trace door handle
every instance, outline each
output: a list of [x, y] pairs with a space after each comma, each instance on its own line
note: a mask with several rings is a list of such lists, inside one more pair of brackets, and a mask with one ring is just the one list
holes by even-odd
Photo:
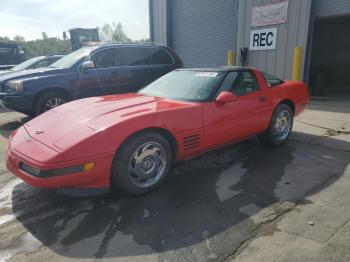
[[111, 72], [111, 75], [114, 76], [118, 76], [120, 74], [117, 72]]
[[258, 101], [261, 102], [266, 102], [267, 101], [267, 97], [263, 96], [259, 97]]

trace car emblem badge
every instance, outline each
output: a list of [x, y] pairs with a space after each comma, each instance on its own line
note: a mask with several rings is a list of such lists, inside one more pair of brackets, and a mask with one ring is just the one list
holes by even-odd
[[31, 140], [32, 139], [28, 136], [25, 136], [24, 139], [25, 141], [30, 142]]
[[37, 130], [35, 130], [35, 134], [39, 135], [40, 134], [44, 133], [45, 132], [39, 129]]

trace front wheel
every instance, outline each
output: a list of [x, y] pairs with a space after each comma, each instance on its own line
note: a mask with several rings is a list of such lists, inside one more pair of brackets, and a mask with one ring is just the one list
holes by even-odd
[[270, 145], [277, 146], [283, 144], [289, 137], [292, 130], [293, 124], [294, 113], [290, 106], [284, 104], [280, 104], [276, 109], [273, 114], [268, 130], [264, 134], [260, 135], [264, 142]]
[[131, 138], [123, 145], [116, 155], [113, 161], [111, 175], [111, 179], [112, 187], [127, 194], [135, 195], [139, 195], [155, 189], [165, 178], [169, 172], [172, 160], [171, 148], [169, 142], [162, 136], [156, 133], [144, 133]]
[[35, 106], [35, 115], [39, 115], [51, 109], [64, 104], [69, 101], [67, 96], [64, 94], [60, 92], [53, 91], [49, 91], [44, 93], [38, 98], [38, 99]]

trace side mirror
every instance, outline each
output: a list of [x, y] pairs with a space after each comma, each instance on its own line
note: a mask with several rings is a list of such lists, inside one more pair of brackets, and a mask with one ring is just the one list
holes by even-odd
[[222, 104], [230, 102], [237, 101], [238, 97], [234, 94], [230, 92], [223, 91], [223, 93], [222, 91], [216, 99], [216, 102]]
[[81, 68], [83, 71], [89, 69], [94, 69], [95, 67], [93, 61], [86, 61], [82, 63]]

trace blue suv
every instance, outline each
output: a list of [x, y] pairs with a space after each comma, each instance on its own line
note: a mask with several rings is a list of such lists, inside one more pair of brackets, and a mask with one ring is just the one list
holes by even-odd
[[0, 99], [5, 106], [16, 111], [24, 113], [28, 115], [35, 116], [69, 101], [86, 97], [133, 92], [137, 91], [172, 70], [183, 66], [182, 61], [170, 48], [151, 44], [113, 44], [111, 43], [92, 46], [84, 47], [64, 57], [46, 68], [35, 69], [10, 73], [0, 77]]

